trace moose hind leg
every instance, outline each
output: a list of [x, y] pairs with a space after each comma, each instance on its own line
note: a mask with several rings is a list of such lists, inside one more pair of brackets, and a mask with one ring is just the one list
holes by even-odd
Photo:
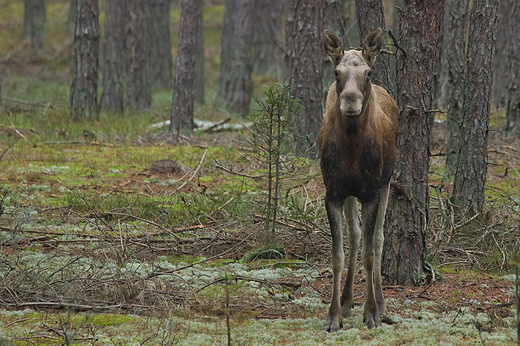
[[[374, 243], [374, 232], [379, 202], [379, 198], [374, 198], [369, 202], [363, 203], [362, 207], [363, 221], [363, 236], [362, 259], [366, 277], [366, 297], [364, 309], [364, 322], [369, 329], [382, 325], [375, 297], [375, 292], [373, 283], [375, 258]], [[376, 197], [379, 197], [378, 192]]]
[[385, 220], [389, 191], [390, 184], [388, 184], [380, 189], [380, 198], [374, 234], [375, 261], [374, 266], [374, 276], [375, 294], [379, 312], [381, 317], [386, 314], [386, 307], [382, 290], [381, 277], [381, 267], [382, 255], [384, 240], [384, 230], [383, 226]]
[[344, 200], [332, 199], [328, 193], [325, 199], [325, 204], [330, 226], [332, 238], [332, 256], [333, 278], [333, 284], [332, 299], [327, 320], [323, 329], [330, 332], [334, 332], [338, 330], [342, 327], [342, 315], [340, 301], [340, 293], [341, 277], [344, 265], [343, 234], [343, 217], [342, 208]]
[[357, 255], [358, 253], [361, 234], [359, 223], [359, 211], [356, 197], [351, 196], [347, 198], [344, 207], [344, 212], [347, 226], [349, 241], [349, 261], [346, 281], [341, 298], [341, 306], [343, 317], [348, 317], [354, 304], [354, 290], [353, 292], [354, 277], [356, 270]]

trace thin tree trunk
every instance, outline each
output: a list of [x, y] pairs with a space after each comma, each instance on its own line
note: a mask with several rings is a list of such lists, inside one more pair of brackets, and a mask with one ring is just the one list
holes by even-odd
[[125, 41], [127, 38], [125, 34], [125, 25], [130, 19], [127, 0], [106, 0], [105, 23], [104, 27], [105, 33], [103, 51], [103, 63], [102, 92], [100, 104], [101, 110], [108, 111], [112, 113], [123, 113], [125, 104], [125, 92], [127, 83], [126, 76], [126, 70], [127, 53]]
[[406, 54], [399, 50], [397, 54], [396, 99], [400, 112], [399, 133], [395, 172], [386, 217], [386, 239], [383, 252], [383, 274], [392, 284], [405, 285], [422, 285], [425, 281], [425, 274], [428, 270], [426, 241], [427, 235], [429, 195], [428, 183], [430, 130], [433, 123], [433, 114], [431, 110], [434, 85], [433, 73], [438, 35], [443, 16], [444, 0], [404, 0], [399, 25], [399, 45], [405, 50]]
[[170, 131], [172, 133], [179, 133], [180, 131], [193, 129], [193, 106], [194, 102], [193, 89], [195, 59], [199, 57], [195, 57], [197, 34], [199, 23], [199, 17], [200, 13], [199, 9], [202, 5], [202, 0], [182, 0], [181, 5], [181, 14], [179, 26], [178, 49], [175, 74], [174, 89], [172, 100]]
[[[346, 0], [325, 0], [324, 17], [324, 29], [328, 29], [339, 35], [343, 43], [346, 50], [348, 50], [351, 45], [347, 34], [348, 32], [348, 26], [346, 10]], [[322, 85], [323, 89], [323, 104], [325, 104], [328, 92], [330, 87], [335, 80], [334, 67], [328, 55], [323, 50], [322, 54], [323, 66], [323, 81]]]
[[194, 82], [193, 92], [194, 94], [194, 100], [201, 105], [205, 103], [205, 87], [204, 83], [205, 67], [205, 58], [204, 37], [203, 4], [199, 6], [198, 21], [197, 38], [196, 47], [196, 51], [195, 55], [197, 58], [195, 59]]
[[[508, 46], [508, 69], [509, 77], [506, 98], [506, 119], [504, 128], [506, 135], [516, 135], [520, 128], [520, 41], [520, 2], [513, 0], [509, 0], [510, 15], [509, 22], [510, 32]], [[502, 1], [507, 2], [508, 0], [504, 0]]]
[[498, 21], [499, 0], [475, 0], [471, 16], [468, 47], [467, 70], [465, 76], [463, 114], [460, 125], [460, 140], [456, 174], [454, 181], [452, 197], [453, 201], [460, 209], [461, 215], [472, 215], [482, 212], [485, 199], [484, 192], [487, 169], [487, 149], [488, 129], [492, 88], [496, 33]]
[[285, 81], [290, 85], [291, 94], [295, 99], [299, 99], [302, 107], [298, 112], [290, 115], [290, 123], [297, 150], [305, 156], [316, 157], [317, 153], [317, 138], [322, 118], [322, 82], [323, 66], [322, 55], [323, 51], [322, 44], [324, 0], [292, 0], [287, 2], [286, 31]]
[[249, 113], [253, 86], [251, 77], [252, 67], [252, 43], [253, 25], [252, 14], [254, 1], [252, 0], [225, 0], [224, 25], [222, 33], [221, 48], [221, 62], [219, 76], [219, 88], [217, 98], [224, 101], [230, 109], [245, 118]]
[[452, 2], [449, 13], [445, 11], [445, 15], [450, 16], [449, 25], [445, 33], [446, 47], [447, 80], [445, 88], [448, 92], [447, 99], [448, 114], [447, 115], [447, 127], [448, 133], [447, 138], [446, 169], [446, 177], [448, 177], [449, 181], [453, 181], [457, 165], [460, 144], [462, 112], [464, 99], [463, 94], [463, 87], [465, 68], [465, 54], [466, 30], [469, 17], [468, 10], [469, 0], [460, 0]]
[[148, 27], [150, 47], [149, 70], [149, 79], [152, 85], [164, 89], [171, 89], [172, 85], [172, 59], [171, 46], [170, 23], [170, 0], [149, 0], [149, 6]]
[[76, 8], [76, 0], [70, 0], [69, 3], [69, 7], [67, 23], [67, 32], [70, 33], [74, 33], [75, 24]]
[[[356, 0], [357, 19], [358, 23], [360, 38], [362, 40], [371, 32], [376, 28], [380, 28], [384, 31], [384, 36], [382, 49], [388, 49], [386, 42], [388, 41], [386, 33], [386, 27], [383, 8], [382, 0]], [[372, 77], [371, 77], [373, 84], [380, 86], [389, 92], [390, 95], [395, 96], [395, 93], [391, 84], [390, 75], [390, 69], [389, 54], [379, 54], [373, 67], [371, 68], [372, 72]]]
[[276, 77], [278, 75], [279, 65], [277, 57], [278, 46], [281, 42], [283, 6], [283, 2], [278, 0], [254, 0], [254, 15], [255, 13], [253, 40], [253, 70], [256, 74]]
[[[446, 0], [443, 19], [439, 34], [438, 45], [438, 51], [435, 69], [435, 79], [436, 77], [435, 85], [434, 104], [434, 108], [439, 109], [447, 109], [447, 100], [449, 91], [448, 80], [448, 66], [449, 62], [447, 57], [448, 55], [448, 44], [450, 41], [450, 35], [457, 35], [450, 32], [451, 18], [452, 18], [451, 9], [453, 3], [458, 7], [458, 1], [454, 0]], [[461, 8], [468, 0], [462, 0]]]
[[29, 39], [33, 48], [41, 49], [44, 45], [45, 39], [46, 8], [45, 4], [45, 0], [24, 0], [24, 33], [23, 35], [24, 39]]
[[97, 0], [77, 0], [75, 33], [74, 38], [74, 69], [70, 95], [70, 112], [73, 119], [78, 120], [82, 118], [98, 118], [97, 105], [98, 71], [99, 59], [99, 9]]
[[497, 31], [496, 47], [494, 72], [493, 93], [493, 106], [499, 109], [507, 109], [507, 92], [510, 81], [510, 71], [509, 54], [511, 31], [510, 19], [516, 15], [518, 19], [518, 13], [512, 11], [512, 4], [517, 3], [517, 1], [511, 0], [500, 0], [500, 12], [499, 25]]
[[149, 0], [130, 0], [131, 10], [131, 43], [133, 60], [132, 63], [130, 88], [131, 86], [130, 101], [130, 106], [134, 112], [146, 109], [151, 106], [151, 88], [150, 81], [148, 77], [148, 66], [150, 55], [150, 45], [147, 24], [147, 18], [149, 14]]

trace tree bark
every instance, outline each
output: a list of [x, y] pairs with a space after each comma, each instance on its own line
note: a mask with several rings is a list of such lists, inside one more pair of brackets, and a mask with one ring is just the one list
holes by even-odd
[[24, 39], [29, 39], [33, 48], [41, 49], [44, 45], [45, 39], [46, 8], [45, 4], [45, 0], [24, 0], [24, 33], [23, 35]]
[[194, 88], [193, 86], [194, 100], [201, 105], [205, 103], [205, 87], [204, 83], [205, 67], [205, 56], [204, 39], [203, 4], [199, 7], [198, 20], [198, 24], [196, 45], [194, 77]]
[[398, 148], [394, 177], [386, 217], [386, 238], [383, 254], [383, 274], [392, 284], [403, 285], [420, 285], [426, 282], [426, 271], [428, 271], [426, 242], [427, 234], [429, 193], [428, 186], [430, 128], [433, 123], [433, 114], [431, 110], [434, 86], [433, 72], [439, 31], [443, 15], [444, 0], [405, 0], [402, 8], [399, 25], [399, 45], [407, 52], [397, 51], [396, 99], [400, 113]]
[[[348, 28], [346, 8], [345, 8], [347, 1], [345, 0], [325, 0], [324, 17], [323, 21], [324, 23], [324, 29], [328, 29], [339, 35], [343, 42], [346, 51], [351, 45], [348, 36]], [[322, 86], [323, 90], [323, 104], [325, 104], [329, 88], [335, 80], [334, 67], [328, 55], [323, 50], [322, 54], [323, 64], [323, 81]]]
[[70, 95], [70, 114], [75, 121], [84, 118], [98, 118], [97, 105], [98, 70], [99, 60], [99, 9], [97, 0], [77, 0], [74, 42], [74, 69]]
[[74, 33], [75, 24], [76, 6], [76, 0], [70, 0], [69, 3], [69, 7], [67, 23], [67, 29], [66, 29], [68, 33]]
[[[508, 73], [509, 78], [506, 96], [506, 118], [504, 128], [506, 135], [514, 135], [519, 132], [520, 124], [520, 41], [520, 2], [513, 0], [509, 0], [510, 17], [509, 20], [510, 33], [508, 43]], [[503, 0], [503, 2], [507, 2], [507, 0]]]
[[[454, 34], [449, 32], [452, 18], [451, 11], [452, 3], [459, 8], [458, 1], [454, 0], [446, 0], [444, 10], [443, 22], [442, 22], [439, 34], [438, 45], [438, 51], [435, 69], [435, 79], [434, 109], [447, 109], [447, 102], [448, 94], [450, 91], [448, 87], [448, 50], [448, 44], [450, 40], [450, 35]], [[462, 4], [467, 3], [467, 0], [462, 0]]]
[[294, 98], [299, 100], [302, 106], [298, 112], [290, 115], [290, 125], [297, 149], [303, 155], [315, 158], [317, 154], [317, 138], [323, 115], [322, 102], [322, 88], [323, 62], [322, 57], [323, 51], [322, 44], [324, 0], [291, 0], [287, 2], [286, 27], [286, 33], [285, 82], [290, 85], [291, 94]]
[[254, 0], [254, 12], [255, 18], [254, 22], [253, 45], [253, 70], [256, 74], [275, 77], [278, 75], [279, 67], [277, 56], [278, 46], [281, 41], [283, 6], [283, 2], [278, 0]]
[[103, 51], [103, 61], [102, 92], [100, 106], [101, 110], [108, 111], [115, 114], [124, 112], [125, 104], [125, 93], [127, 82], [127, 74], [128, 46], [124, 23], [128, 23], [130, 17], [127, 0], [106, 0], [105, 23], [104, 27], [105, 33]]
[[150, 81], [148, 77], [148, 66], [150, 55], [150, 47], [147, 18], [149, 14], [149, 0], [130, 0], [131, 26], [131, 45], [133, 61], [132, 62], [130, 84], [130, 106], [133, 111], [138, 111], [146, 109], [151, 106], [151, 88]]
[[510, 72], [509, 53], [511, 33], [510, 19], [516, 15], [518, 19], [518, 12], [512, 12], [511, 6], [516, 1], [506, 0], [502, 0], [500, 3], [500, 9], [499, 22], [497, 32], [496, 47], [494, 73], [493, 92], [493, 106], [499, 109], [507, 109], [507, 92], [510, 80]]
[[254, 1], [252, 0], [225, 0], [224, 25], [222, 32], [221, 47], [221, 62], [219, 76], [219, 88], [217, 98], [224, 101], [230, 109], [245, 118], [249, 114], [253, 85], [251, 77], [252, 67], [252, 45], [253, 25], [252, 14]]
[[148, 17], [148, 28], [150, 45], [149, 72], [149, 78], [153, 87], [154, 86], [165, 89], [171, 89], [172, 85], [172, 60], [171, 45], [170, 22], [170, 0], [149, 0], [149, 7], [150, 13]]
[[498, 21], [499, 0], [475, 0], [471, 15], [467, 59], [467, 68], [465, 76], [463, 113], [460, 125], [460, 140], [457, 167], [453, 187], [452, 200], [460, 209], [460, 214], [472, 216], [477, 213], [482, 213], [485, 200], [484, 192], [487, 169], [487, 149], [488, 129], [492, 88], [496, 33]]
[[[362, 40], [372, 31], [377, 28], [381, 28], [384, 32], [384, 36], [382, 49], [387, 49], [388, 47], [386, 43], [388, 41], [386, 33], [386, 27], [383, 8], [382, 0], [356, 0], [357, 19], [358, 23], [360, 38]], [[372, 77], [371, 77], [373, 84], [383, 87], [391, 96], [395, 96], [395, 92], [391, 84], [390, 75], [390, 69], [389, 54], [379, 54], [372, 68]]]
[[449, 181], [453, 181], [457, 165], [460, 144], [461, 128], [461, 123], [464, 99], [463, 94], [463, 87], [465, 68], [465, 54], [467, 27], [469, 17], [468, 12], [469, 1], [465, 0], [451, 1], [450, 11], [445, 11], [445, 15], [449, 16], [448, 26], [445, 31], [446, 49], [447, 79], [444, 87], [448, 94], [446, 102], [447, 108], [447, 146], [445, 174]]
[[179, 26], [178, 49], [175, 74], [174, 89], [172, 100], [170, 131], [172, 133], [179, 133], [180, 131], [193, 129], [193, 106], [194, 102], [193, 87], [194, 71], [197, 34], [199, 23], [199, 17], [200, 13], [199, 9], [202, 5], [202, 0], [182, 0], [181, 5], [181, 14]]

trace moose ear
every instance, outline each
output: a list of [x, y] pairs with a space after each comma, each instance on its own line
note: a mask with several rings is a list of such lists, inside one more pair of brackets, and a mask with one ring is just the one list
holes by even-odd
[[326, 53], [329, 55], [334, 65], [337, 65], [344, 53], [343, 43], [339, 36], [330, 30], [326, 29], [323, 34], [323, 42]]
[[369, 67], [371, 67], [374, 65], [376, 57], [380, 51], [383, 41], [383, 32], [381, 28], [378, 28], [373, 31], [367, 35], [362, 44], [362, 53]]

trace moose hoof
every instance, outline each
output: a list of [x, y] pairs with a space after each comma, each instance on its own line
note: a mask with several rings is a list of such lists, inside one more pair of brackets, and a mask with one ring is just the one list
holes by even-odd
[[363, 315], [364, 319], [363, 319], [368, 329], [372, 329], [376, 327], [380, 327], [381, 325], [381, 321], [379, 313], [377, 310], [373, 311], [370, 311], [365, 309], [365, 311]]
[[329, 332], [336, 332], [340, 329], [342, 328], [342, 318], [337, 316], [333, 316], [329, 315], [326, 322], [324, 327], [323, 330]]

